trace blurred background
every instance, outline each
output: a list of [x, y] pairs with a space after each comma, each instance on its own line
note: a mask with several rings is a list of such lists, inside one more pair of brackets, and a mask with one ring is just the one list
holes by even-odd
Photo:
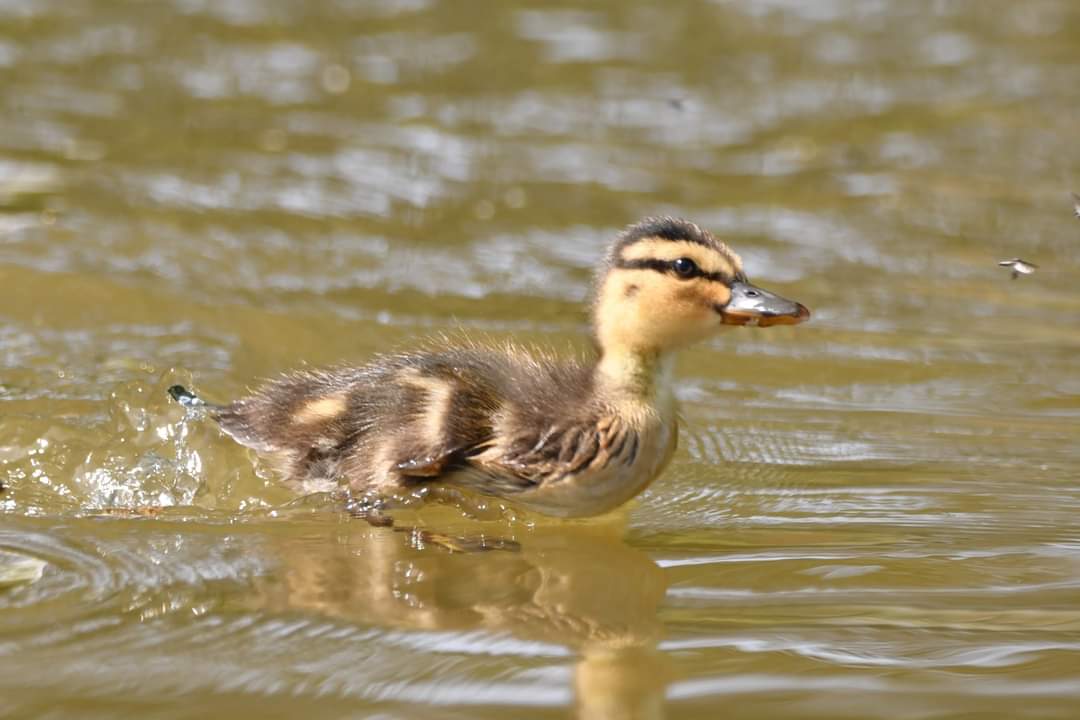
[[[0, 687], [9, 717], [208, 717], [230, 715], [408, 718], [758, 718], [1074, 718], [1080, 699], [1080, 225], [1069, 192], [1080, 188], [1080, 6], [1069, 0], [760, 0], [734, 1], [324, 0], [0, 0], [0, 484]], [[588, 352], [586, 303], [593, 267], [619, 228], [658, 212], [685, 216], [711, 229], [740, 252], [751, 279], [809, 305], [815, 317], [800, 328], [737, 329], [681, 358], [682, 444], [670, 470], [620, 518], [556, 525], [507, 511], [476, 520], [442, 509], [415, 522], [514, 537], [522, 552], [455, 555], [349, 519], [323, 498], [292, 499], [254, 459], [166, 400], [164, 388], [180, 380], [219, 400], [290, 367], [353, 361], [455, 330]], [[1015, 281], [996, 262], [1019, 256], [1040, 267]]]

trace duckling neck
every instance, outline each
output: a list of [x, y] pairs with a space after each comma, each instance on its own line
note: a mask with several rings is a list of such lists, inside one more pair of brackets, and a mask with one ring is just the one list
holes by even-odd
[[667, 404], [663, 402], [673, 396], [672, 381], [674, 362], [674, 354], [651, 351], [624, 350], [616, 352], [603, 351], [596, 367], [596, 379], [599, 390], [603, 393], [649, 405]]

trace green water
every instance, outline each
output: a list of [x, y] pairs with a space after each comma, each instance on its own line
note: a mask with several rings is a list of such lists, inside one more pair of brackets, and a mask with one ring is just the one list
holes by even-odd
[[[1080, 6], [1067, 0], [741, 2], [353, 0], [312, 3], [241, 0], [0, 0], [0, 483], [0, 714], [5, 717], [606, 718], [1076, 718], [1080, 707], [1080, 229], [1069, 194], [1080, 182]], [[582, 350], [591, 269], [618, 228], [657, 212], [681, 215], [706, 225], [740, 252], [752, 280], [811, 306], [813, 322], [796, 328], [736, 329], [680, 358], [684, 426], [679, 451], [667, 473], [621, 516], [588, 523], [470, 520], [448, 507], [415, 518], [424, 526], [513, 537], [522, 551], [456, 555], [353, 520], [319, 498], [294, 499], [245, 452], [167, 400], [164, 388], [181, 381], [223, 400], [286, 368], [364, 359], [453, 330]], [[1019, 255], [1040, 268], [1015, 282], [995, 263]]]

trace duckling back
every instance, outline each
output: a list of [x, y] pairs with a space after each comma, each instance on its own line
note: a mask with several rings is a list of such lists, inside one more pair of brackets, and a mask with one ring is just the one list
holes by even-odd
[[545, 475], [529, 460], [509, 471], [482, 472], [476, 460], [498, 446], [503, 454], [525, 458], [533, 448], [555, 455], [551, 425], [554, 419], [572, 426], [588, 422], [597, 413], [591, 398], [592, 372], [580, 364], [539, 359], [518, 351], [468, 348], [387, 356], [366, 366], [291, 373], [267, 384], [248, 397], [210, 411], [225, 432], [239, 442], [269, 456], [287, 481], [306, 491], [347, 484], [354, 492], [391, 492], [458, 475], [490, 494], [508, 495], [542, 482]]

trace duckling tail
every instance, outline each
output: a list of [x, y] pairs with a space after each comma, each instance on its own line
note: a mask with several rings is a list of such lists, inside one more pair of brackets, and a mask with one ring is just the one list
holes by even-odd
[[204, 401], [192, 392], [181, 385], [174, 385], [168, 388], [168, 394], [177, 402], [185, 407], [198, 407], [206, 405]]

